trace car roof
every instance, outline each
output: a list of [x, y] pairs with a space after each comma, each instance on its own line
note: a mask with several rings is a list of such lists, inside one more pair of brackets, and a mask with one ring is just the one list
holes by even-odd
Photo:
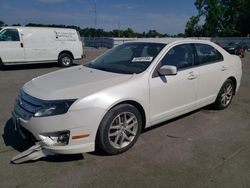
[[188, 43], [199, 43], [212, 44], [214, 43], [209, 40], [204, 40], [203, 38], [203, 40], [191, 38], [147, 38], [143, 39], [138, 39], [134, 41], [130, 41], [133, 42], [140, 42], [157, 43], [167, 44], [174, 43], [183, 43], [181, 42]]

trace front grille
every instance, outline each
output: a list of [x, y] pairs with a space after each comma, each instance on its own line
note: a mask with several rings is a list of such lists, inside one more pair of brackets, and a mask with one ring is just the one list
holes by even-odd
[[35, 98], [27, 94], [23, 91], [22, 90], [16, 100], [14, 108], [15, 115], [25, 120], [29, 120], [37, 111], [44, 103], [42, 100]]

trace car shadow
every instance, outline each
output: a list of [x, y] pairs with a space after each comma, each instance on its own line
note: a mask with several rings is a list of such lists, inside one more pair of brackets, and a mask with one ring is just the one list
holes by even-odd
[[204, 108], [200, 109], [198, 109], [196, 110], [185, 114], [172, 119], [168, 120], [152, 126], [147, 128], [144, 128], [141, 133], [142, 133], [142, 134], [152, 130], [155, 129], [159, 128], [163, 126], [166, 126], [171, 123], [186, 117], [196, 113], [202, 110], [202, 109], [206, 109]]
[[10, 146], [14, 149], [20, 152], [22, 152], [29, 148], [33, 145], [34, 145], [34, 141], [28, 140], [24, 140], [21, 136], [18, 131], [15, 131], [14, 124], [12, 121], [11, 117], [6, 123], [4, 129], [4, 134], [2, 135], [4, 142], [6, 146]]
[[[191, 115], [203, 111], [201, 112], [205, 112], [214, 111], [213, 107], [210, 105], [204, 107], [193, 111], [177, 117], [160, 123], [147, 128], [143, 128], [141, 132], [141, 134], [144, 134], [150, 131], [164, 126], [168, 126], [170, 123], [174, 122]], [[90, 152], [90, 154], [98, 156], [110, 156], [110, 155], [106, 153], [97, 147], [94, 152]], [[173, 135], [168, 135], [168, 137], [173, 138], [178, 138], [177, 136]]]
[[196, 110], [190, 112], [177, 117], [166, 121], [160, 123], [147, 128], [144, 128], [141, 133], [142, 133], [142, 134], [154, 129], [156, 129], [176, 121], [189, 116], [196, 113], [201, 112], [208, 112], [215, 111], [212, 105], [207, 105], [209, 106], [206, 106]]
[[[160, 123], [147, 128], [143, 128], [141, 132], [141, 134], [144, 134], [152, 130], [165, 126], [169, 125], [171, 123], [186, 117], [196, 113], [204, 110], [207, 111], [212, 110], [214, 109], [210, 106], [206, 106], [206, 107], [201, 108], [183, 115], [177, 117]], [[89, 153], [96, 156], [110, 156], [110, 155], [106, 153], [97, 147], [96, 147], [95, 151]], [[172, 135], [168, 135], [168, 136], [173, 138], [177, 138], [176, 136]]]
[[[22, 152], [28, 149], [35, 144], [35, 141], [31, 139], [25, 140], [22, 138], [18, 131], [15, 131], [14, 124], [12, 121], [11, 117], [6, 123], [4, 128], [4, 132], [2, 136], [3, 139], [6, 146], [12, 147], [15, 150]], [[84, 156], [81, 154], [71, 154], [67, 155], [57, 155], [44, 157], [40, 159], [32, 161], [28, 161], [24, 163], [32, 163], [38, 161], [57, 162], [67, 162], [80, 160], [84, 159]]]

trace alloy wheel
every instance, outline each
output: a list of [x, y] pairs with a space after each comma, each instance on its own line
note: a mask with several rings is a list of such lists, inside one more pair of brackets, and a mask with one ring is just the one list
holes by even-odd
[[223, 91], [221, 95], [221, 103], [223, 106], [227, 106], [231, 101], [233, 96], [233, 87], [231, 83], [227, 83], [227, 85], [226, 83], [223, 89]]
[[138, 121], [136, 117], [133, 113], [129, 112], [123, 112], [119, 114], [113, 119], [113, 120], [110, 126], [108, 134], [109, 141], [112, 146], [117, 149], [121, 149], [129, 145], [134, 139], [137, 133], [138, 127]]

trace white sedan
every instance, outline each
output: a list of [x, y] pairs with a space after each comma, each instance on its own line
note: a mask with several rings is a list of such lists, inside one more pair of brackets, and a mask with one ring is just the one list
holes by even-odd
[[116, 154], [126, 151], [134, 145], [140, 133], [143, 129], [205, 106], [211, 104], [217, 109], [223, 109], [228, 107], [239, 87], [242, 73], [241, 61], [239, 57], [230, 54], [214, 43], [206, 41], [188, 39], [184, 40], [151, 39], [125, 43], [105, 53], [88, 64], [74, 67], [54, 72], [35, 78], [24, 85], [17, 99], [12, 113], [14, 122], [23, 137], [31, 135], [41, 144], [43, 149], [55, 154], [67, 154], [88, 152], [95, 150], [96, 146], [109, 154]]

